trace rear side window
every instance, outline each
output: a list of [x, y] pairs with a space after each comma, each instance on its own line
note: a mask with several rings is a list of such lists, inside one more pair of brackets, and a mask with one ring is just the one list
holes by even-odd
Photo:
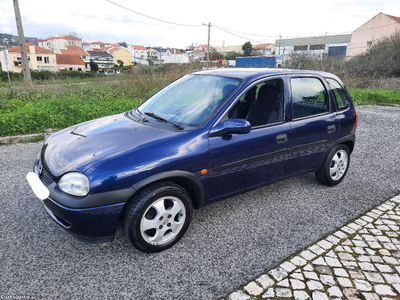
[[291, 83], [292, 103], [293, 119], [297, 119], [325, 113], [330, 111], [329, 103], [329, 99], [326, 90], [324, 86], [320, 80], [316, 78], [292, 78]]
[[335, 97], [338, 109], [344, 109], [348, 107], [349, 103], [348, 96], [347, 98], [346, 94], [341, 86], [336, 80], [328, 78], [326, 78], [327, 83], [328, 81], [329, 86], [333, 93]]

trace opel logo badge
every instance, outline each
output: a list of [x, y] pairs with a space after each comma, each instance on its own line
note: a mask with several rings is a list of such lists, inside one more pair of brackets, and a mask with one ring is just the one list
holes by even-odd
[[40, 168], [39, 166], [38, 173], [40, 175], [41, 175], [43, 170], [42, 165]]

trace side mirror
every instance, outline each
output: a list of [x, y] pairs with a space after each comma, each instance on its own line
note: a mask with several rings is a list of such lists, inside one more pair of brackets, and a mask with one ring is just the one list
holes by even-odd
[[215, 126], [210, 130], [209, 137], [213, 137], [226, 135], [233, 134], [246, 134], [250, 132], [251, 130], [251, 125], [247, 120], [241, 119], [228, 119], [228, 120], [219, 124]]

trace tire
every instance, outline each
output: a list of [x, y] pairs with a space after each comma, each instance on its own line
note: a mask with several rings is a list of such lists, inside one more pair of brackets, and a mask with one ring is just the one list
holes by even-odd
[[325, 160], [320, 168], [315, 174], [318, 181], [322, 184], [329, 186], [333, 186], [339, 184], [344, 178], [347, 172], [350, 165], [350, 152], [348, 146], [341, 144], [336, 146], [330, 151]]
[[169, 248], [179, 241], [188, 228], [192, 218], [193, 211], [191, 199], [188, 193], [180, 186], [171, 182], [163, 182], [154, 184], [142, 190], [130, 200], [124, 216], [123, 217], [122, 227], [125, 235], [137, 250], [149, 253], [161, 251]]

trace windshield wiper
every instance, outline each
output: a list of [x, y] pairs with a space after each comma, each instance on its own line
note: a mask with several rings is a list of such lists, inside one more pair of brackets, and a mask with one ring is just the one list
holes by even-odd
[[166, 122], [171, 124], [178, 128], [179, 130], [183, 130], [184, 128], [178, 124], [174, 122], [168, 120], [151, 112], [147, 112], [143, 113], [145, 114], [157, 120], [157, 121]]

